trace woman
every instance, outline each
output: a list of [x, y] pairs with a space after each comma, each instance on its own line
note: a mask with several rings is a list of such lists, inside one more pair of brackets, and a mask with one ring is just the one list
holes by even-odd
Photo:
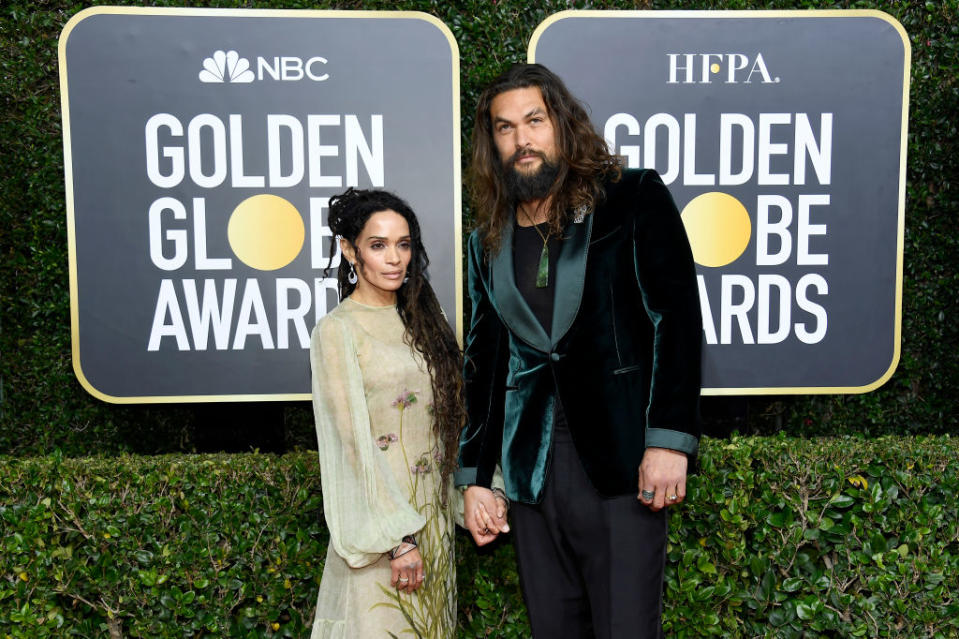
[[321, 466], [324, 510], [331, 537], [319, 593], [312, 638], [426, 637], [448, 639], [454, 636], [456, 613], [453, 519], [448, 492], [459, 432], [466, 416], [462, 398], [461, 353], [425, 274], [428, 262], [415, 214], [403, 200], [387, 192], [351, 190], [329, 201], [329, 227], [339, 239], [342, 257], [337, 276], [342, 303], [324, 317], [313, 331], [311, 351], [314, 407]]

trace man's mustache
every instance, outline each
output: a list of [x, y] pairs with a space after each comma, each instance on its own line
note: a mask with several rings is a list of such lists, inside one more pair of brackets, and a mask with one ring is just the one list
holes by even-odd
[[526, 148], [517, 150], [513, 155], [503, 163], [508, 167], [514, 166], [520, 157], [531, 155], [534, 155], [540, 158], [545, 163], [549, 163], [544, 152], [534, 150], [528, 147]]

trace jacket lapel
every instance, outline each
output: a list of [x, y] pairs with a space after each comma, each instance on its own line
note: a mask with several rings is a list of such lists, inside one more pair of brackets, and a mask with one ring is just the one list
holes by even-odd
[[504, 225], [499, 251], [492, 260], [493, 294], [495, 298], [495, 304], [504, 322], [515, 335], [538, 350], [545, 352], [550, 351], [550, 339], [519, 291], [515, 282], [513, 258], [513, 224]]
[[554, 287], [554, 304], [551, 331], [551, 346], [554, 348], [571, 327], [580, 307], [584, 285], [589, 242], [594, 214], [587, 214], [581, 222], [572, 222], [567, 225], [563, 243], [556, 269], [556, 282], [561, 285]]

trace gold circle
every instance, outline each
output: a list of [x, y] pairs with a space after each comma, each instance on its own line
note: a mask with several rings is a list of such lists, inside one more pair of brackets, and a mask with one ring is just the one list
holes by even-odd
[[681, 215], [696, 263], [709, 267], [725, 266], [739, 258], [748, 246], [751, 235], [751, 222], [746, 208], [734, 197], [722, 192], [709, 192], [698, 196], [687, 204]]
[[301, 251], [305, 238], [305, 226], [301, 215], [293, 205], [282, 197], [268, 194], [261, 194], [247, 198], [236, 207], [231, 215], [228, 226], [228, 239], [233, 252], [242, 262], [255, 269], [267, 271], [280, 269], [294, 260]]
[[721, 67], [718, 63], [713, 63], [710, 67], [711, 72], [713, 73], [717, 73], [719, 72]]

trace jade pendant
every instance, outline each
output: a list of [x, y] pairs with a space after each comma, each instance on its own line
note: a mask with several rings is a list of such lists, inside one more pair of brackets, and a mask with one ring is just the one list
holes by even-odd
[[535, 286], [538, 288], [545, 288], [548, 286], [549, 270], [549, 264], [548, 245], [544, 243], [540, 258], [536, 277]]

